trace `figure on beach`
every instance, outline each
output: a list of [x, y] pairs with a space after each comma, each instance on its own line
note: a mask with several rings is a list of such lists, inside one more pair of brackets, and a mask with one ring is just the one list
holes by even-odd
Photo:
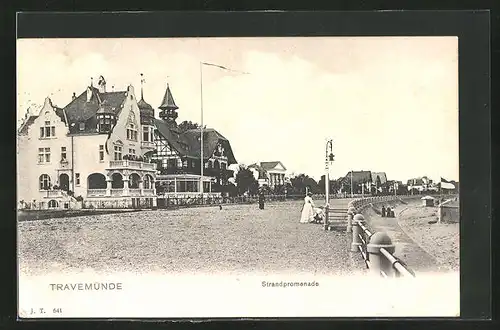
[[301, 215], [300, 223], [310, 223], [314, 221], [314, 210], [315, 206], [313, 201], [312, 198], [312, 193], [311, 194], [310, 191], [304, 199], [304, 204]]

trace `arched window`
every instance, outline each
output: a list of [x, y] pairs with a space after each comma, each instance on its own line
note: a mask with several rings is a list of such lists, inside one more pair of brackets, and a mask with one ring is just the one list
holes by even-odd
[[144, 176], [143, 187], [145, 189], [152, 189], [153, 187], [152, 181], [152, 177], [150, 175], [146, 175]]
[[132, 173], [129, 177], [129, 182], [128, 184], [129, 188], [133, 189], [137, 189], [139, 188], [139, 184], [140, 178], [138, 174], [134, 173]]
[[214, 163], [214, 168], [216, 169], [220, 169], [220, 164], [218, 160], [215, 160]]
[[107, 185], [106, 178], [103, 174], [99, 173], [92, 173], [94, 174], [90, 174], [87, 178], [87, 183], [88, 189], [106, 189]]
[[111, 176], [112, 182], [112, 188], [115, 189], [119, 189], [124, 187], [124, 183], [122, 175], [119, 173], [115, 173]]
[[55, 200], [50, 200], [48, 203], [48, 207], [51, 208], [57, 208], [58, 206], [58, 202]]
[[46, 174], [42, 174], [39, 179], [40, 185], [40, 190], [46, 190], [50, 189], [51, 185], [51, 181], [50, 176]]

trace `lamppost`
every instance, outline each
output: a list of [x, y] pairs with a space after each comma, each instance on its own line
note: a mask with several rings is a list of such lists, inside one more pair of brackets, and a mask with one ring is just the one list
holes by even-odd
[[333, 150], [332, 152], [333, 146], [333, 141], [334, 140], [330, 139], [326, 141], [325, 158], [325, 195], [326, 203], [325, 207], [324, 230], [328, 230], [329, 216], [329, 189], [330, 185], [329, 174], [329, 168], [331, 163], [333, 163], [334, 159]]

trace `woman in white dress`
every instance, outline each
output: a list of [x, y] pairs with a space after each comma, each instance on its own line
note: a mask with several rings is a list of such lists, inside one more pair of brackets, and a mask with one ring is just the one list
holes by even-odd
[[300, 223], [309, 223], [314, 221], [314, 210], [315, 206], [312, 199], [312, 193], [308, 193], [306, 197], [304, 199], [304, 204], [301, 215]]

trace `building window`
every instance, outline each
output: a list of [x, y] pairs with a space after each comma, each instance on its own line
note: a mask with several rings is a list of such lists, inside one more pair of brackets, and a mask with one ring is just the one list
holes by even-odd
[[185, 168], [189, 167], [188, 166], [188, 164], [187, 160], [185, 160], [182, 162], [182, 166]]
[[167, 164], [166, 164], [168, 168], [175, 168], [177, 164], [176, 163], [176, 159], [167, 159]]
[[102, 162], [104, 161], [104, 145], [99, 145], [99, 161]]
[[221, 169], [225, 170], [226, 168], [226, 163], [222, 162], [221, 163]]
[[80, 184], [80, 173], [75, 173], [75, 183], [78, 187]]
[[103, 116], [105, 115], [101, 115], [99, 118], [98, 127], [99, 131], [105, 133], [110, 131], [112, 123], [109, 115]]
[[122, 147], [120, 146], [114, 146], [114, 160], [122, 160]]
[[65, 161], [67, 160], [67, 156], [66, 147], [61, 147], [61, 161]]
[[146, 142], [150, 142], [150, 131], [149, 126], [143, 126], [143, 141]]
[[40, 177], [40, 190], [46, 190], [50, 189], [51, 185], [51, 180], [49, 176], [50, 175], [44, 174], [43, 173]]
[[58, 202], [55, 200], [50, 200], [48, 204], [48, 207], [51, 208], [57, 208], [58, 206]]
[[80, 132], [81, 130], [82, 132], [85, 128], [85, 123], [81, 122], [79, 125]]
[[136, 129], [134, 124], [129, 124], [129, 126], [127, 128], [127, 139], [130, 140], [137, 141], [137, 129]]
[[152, 179], [149, 175], [145, 175], [143, 184], [143, 188], [146, 189], [152, 189], [153, 187], [152, 183]]
[[50, 163], [50, 148], [39, 148], [38, 158], [38, 162], [41, 163]]
[[129, 154], [131, 154], [135, 155], [136, 152], [135, 149], [129, 149]]
[[55, 126], [52, 126], [50, 122], [51, 121], [45, 121], [44, 126], [42, 127], [40, 127], [40, 138], [47, 138], [54, 137], [55, 135]]

